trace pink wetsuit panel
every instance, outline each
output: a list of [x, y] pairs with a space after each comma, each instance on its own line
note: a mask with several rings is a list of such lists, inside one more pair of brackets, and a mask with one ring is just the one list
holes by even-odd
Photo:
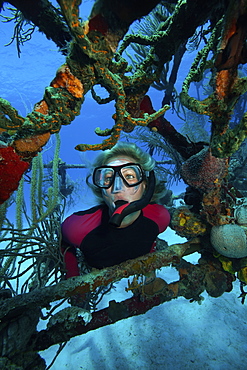
[[70, 216], [63, 222], [62, 227], [63, 240], [76, 247], [80, 247], [82, 241], [88, 233], [100, 225], [101, 221], [102, 213], [102, 209], [98, 209], [96, 212], [88, 214], [82, 215], [73, 214]]
[[144, 217], [146, 217], [152, 220], [157, 224], [159, 229], [159, 233], [163, 232], [168, 226], [170, 222], [170, 215], [167, 209], [161, 205], [155, 204], [149, 204], [144, 208], [142, 210]]

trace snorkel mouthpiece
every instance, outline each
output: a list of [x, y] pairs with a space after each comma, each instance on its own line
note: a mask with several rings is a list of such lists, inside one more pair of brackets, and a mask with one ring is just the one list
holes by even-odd
[[[129, 214], [135, 211], [133, 210], [132, 209], [132, 204], [136, 202], [129, 203], [128, 201], [119, 200], [114, 203], [116, 207], [116, 208], [109, 221], [109, 223], [113, 226], [118, 227], [120, 226], [123, 219], [125, 217]], [[131, 209], [128, 208], [131, 207]]]
[[140, 210], [148, 205], [153, 195], [155, 187], [155, 178], [154, 171], [151, 171], [148, 178], [148, 188], [146, 192], [140, 200], [134, 201], [130, 203], [126, 201], [122, 200], [119, 200], [115, 202], [115, 204], [116, 208], [111, 217], [109, 221], [109, 224], [114, 225], [112, 226], [119, 227], [120, 226], [123, 219], [128, 215], [135, 212]]

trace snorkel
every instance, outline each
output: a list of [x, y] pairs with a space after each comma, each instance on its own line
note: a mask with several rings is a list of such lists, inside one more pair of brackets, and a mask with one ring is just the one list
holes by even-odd
[[155, 180], [155, 175], [153, 170], [149, 172], [148, 182], [148, 186], [147, 190], [141, 199], [134, 201], [130, 203], [126, 201], [122, 200], [117, 200], [115, 203], [116, 208], [110, 218], [109, 223], [110, 224], [116, 227], [119, 227], [124, 218], [128, 215], [134, 212], [138, 211], [142, 209], [148, 205], [153, 195], [156, 181]]

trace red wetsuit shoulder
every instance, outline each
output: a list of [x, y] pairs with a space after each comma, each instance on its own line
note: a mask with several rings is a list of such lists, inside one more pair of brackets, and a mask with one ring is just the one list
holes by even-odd
[[170, 222], [170, 215], [168, 211], [164, 206], [157, 204], [149, 204], [145, 207], [144, 207], [142, 211], [144, 216], [152, 220], [157, 224], [159, 229], [159, 233], [163, 232], [168, 226]]
[[101, 222], [102, 212], [103, 206], [97, 206], [91, 208], [87, 210], [74, 213], [65, 219], [65, 220], [62, 224], [62, 237], [63, 241], [67, 243], [76, 247], [80, 247], [82, 241], [88, 233], [97, 227]]

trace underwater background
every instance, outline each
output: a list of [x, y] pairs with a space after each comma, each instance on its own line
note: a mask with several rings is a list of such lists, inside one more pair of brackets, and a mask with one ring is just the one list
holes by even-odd
[[[246, 341], [247, 307], [241, 301], [239, 280], [235, 280], [231, 291], [214, 298], [203, 292], [200, 301], [189, 301], [182, 296], [153, 308], [143, 315], [128, 318], [70, 339], [63, 349], [58, 344], [40, 352], [41, 357], [45, 359], [47, 367], [53, 370], [67, 369], [71, 370], [116, 369], [130, 370], [135, 369], [208, 369], [225, 370], [236, 369], [243, 370], [247, 368], [246, 351]], [[102, 137], [95, 134], [94, 129], [98, 127], [103, 130], [113, 125], [114, 101], [107, 104], [97, 104], [88, 91], [83, 104], [80, 115], [76, 117], [70, 125], [63, 126], [59, 134], [53, 135], [41, 152], [44, 169], [43, 192], [48, 193], [50, 188], [55, 187], [52, 172], [55, 152], [59, 150], [59, 160], [65, 163], [64, 167], [66, 179], [63, 189], [66, 199], [63, 218], [76, 211], [89, 208], [95, 204], [95, 199], [86, 184], [86, 177], [98, 152], [91, 151], [81, 152], [74, 149], [79, 143], [97, 144], [102, 142]], [[56, 45], [36, 29], [29, 40], [21, 45], [19, 57], [15, 40], [7, 46], [13, 35], [13, 22], [0, 22], [0, 58], [1, 74], [0, 97], [9, 101], [19, 114], [25, 117], [42, 98], [46, 87], [51, 83], [57, 70], [65, 61], [65, 56], [58, 52]], [[173, 192], [173, 207], [180, 207], [183, 202], [182, 195], [185, 191], [186, 185], [176, 171], [176, 159], [173, 152], [172, 163], [166, 176], [166, 187]], [[103, 295], [102, 301], [97, 305], [97, 310], [108, 306], [109, 301], [114, 300], [119, 302], [132, 296], [130, 292], [124, 291], [128, 284], [127, 278], [113, 284], [110, 292]], [[24, 187], [24, 201], [28, 217], [23, 217], [22, 224], [23, 228], [30, 226], [32, 215], [32, 171], [26, 174], [27, 183]], [[184, 54], [179, 70], [175, 86], [177, 91], [181, 92], [182, 84], [196, 55], [196, 50], [189, 50]], [[155, 136], [139, 140], [143, 132], [134, 130], [130, 135], [123, 133], [121, 140], [133, 141], [149, 151]], [[170, 109], [165, 116], [179, 132], [186, 132], [187, 123], [177, 115], [176, 109]], [[179, 279], [179, 273], [172, 267], [163, 267], [156, 273], [168, 283]], [[169, 227], [160, 237], [170, 245], [187, 240]], [[156, 111], [160, 109], [164, 93], [156, 88], [150, 87], [148, 94]], [[207, 141], [210, 133], [210, 124], [206, 119], [202, 132], [196, 132], [196, 126], [187, 129], [193, 131], [188, 135], [194, 135], [195, 140]], [[80, 16], [84, 21], [88, 17], [94, 2], [89, 0], [80, 5]], [[9, 206], [7, 215], [10, 222], [18, 223], [16, 206], [14, 200]], [[186, 261], [196, 264], [200, 255], [196, 253], [183, 257]], [[6, 3], [1, 14], [5, 16], [11, 15]], [[44, 328], [48, 320], [41, 320], [38, 325], [38, 331]], [[160, 152], [154, 152], [154, 158], [159, 161], [164, 160]], [[191, 94], [197, 96], [198, 90], [193, 86]], [[98, 93], [104, 98], [105, 91], [99, 88]], [[25, 281], [25, 277], [21, 277], [19, 284]], [[1, 249], [4, 249], [4, 241], [1, 241]], [[52, 362], [58, 350], [58, 357]], [[66, 302], [60, 308], [68, 306]], [[196, 117], [189, 118], [196, 122]], [[46, 308], [42, 313], [46, 316]]]

